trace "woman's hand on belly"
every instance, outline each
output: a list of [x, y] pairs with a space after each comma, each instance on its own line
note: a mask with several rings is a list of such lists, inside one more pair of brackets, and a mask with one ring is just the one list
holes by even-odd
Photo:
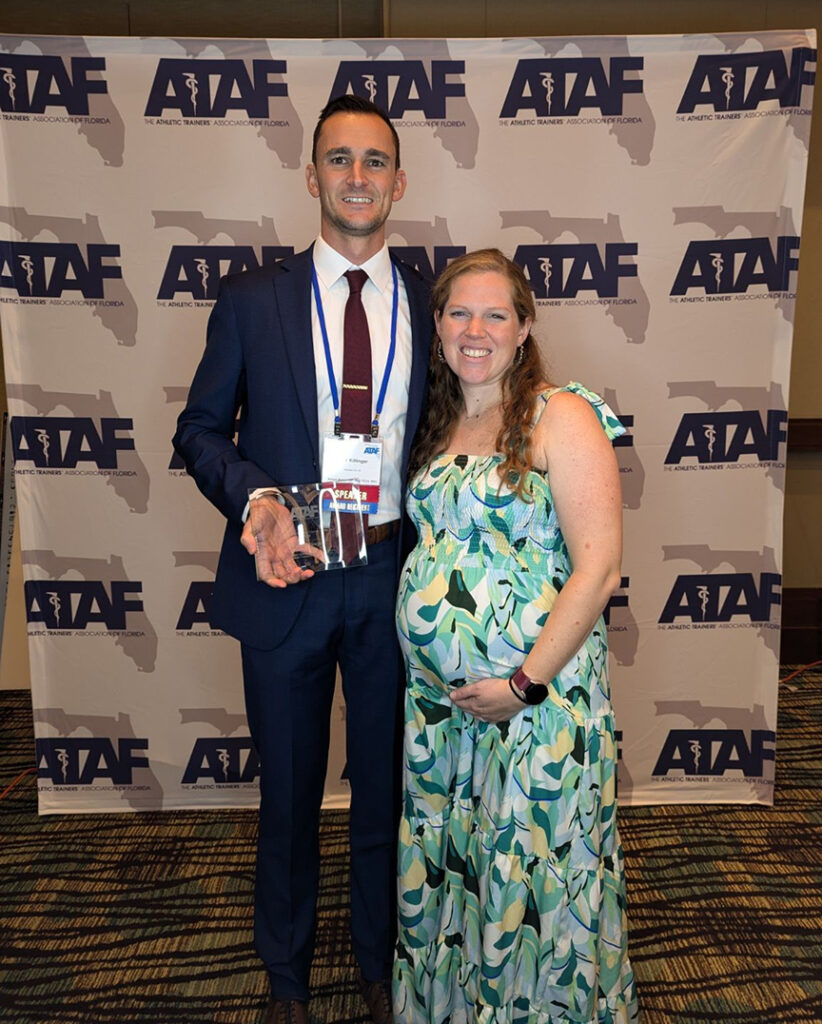
[[485, 722], [494, 723], [509, 720], [527, 706], [511, 692], [508, 678], [489, 678], [452, 689], [450, 696], [452, 702], [463, 711]]

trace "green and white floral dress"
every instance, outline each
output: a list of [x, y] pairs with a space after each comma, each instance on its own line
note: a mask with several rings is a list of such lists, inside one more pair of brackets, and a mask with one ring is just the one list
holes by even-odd
[[[601, 617], [578, 652], [551, 683], [549, 699], [499, 724], [485, 724], [450, 703], [450, 689], [482, 678], [509, 676], [524, 661], [572, 568], [557, 520], [547, 474], [531, 470], [525, 482], [526, 501], [498, 485], [500, 456], [442, 454], [411, 482], [407, 505], [420, 537], [403, 570], [398, 600], [398, 626], [408, 674], [404, 750], [404, 799], [399, 858], [399, 930], [394, 972], [395, 1019], [400, 1024], [622, 1024], [638, 1020], [633, 974], [627, 955], [623, 859], [615, 818], [616, 749], [608, 683], [606, 633]], [[611, 440], [625, 431], [601, 398], [574, 383], [539, 395], [537, 417], [555, 390], [573, 391], [589, 400]]]

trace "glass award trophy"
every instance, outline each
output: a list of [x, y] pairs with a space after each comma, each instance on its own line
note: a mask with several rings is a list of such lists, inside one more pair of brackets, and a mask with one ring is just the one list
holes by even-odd
[[256, 560], [258, 580], [267, 574], [261, 571], [261, 562], [281, 562], [290, 555], [299, 568], [316, 572], [367, 564], [363, 499], [358, 485], [339, 482], [327, 482], [296, 485], [279, 485], [275, 488], [254, 490], [249, 493], [249, 519], [257, 544]]

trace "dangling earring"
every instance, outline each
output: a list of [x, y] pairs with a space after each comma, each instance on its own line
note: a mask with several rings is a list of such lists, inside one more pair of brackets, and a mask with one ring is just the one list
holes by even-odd
[[444, 355], [442, 343], [441, 339], [438, 339], [437, 357], [440, 362], [446, 362]]
[[524, 342], [518, 347], [517, 354], [514, 361], [514, 366], [518, 366], [522, 363], [524, 356]]

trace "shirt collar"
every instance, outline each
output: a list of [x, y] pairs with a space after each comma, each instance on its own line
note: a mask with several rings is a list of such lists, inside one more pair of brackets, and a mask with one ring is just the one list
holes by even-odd
[[[322, 237], [318, 237], [314, 245], [313, 260], [317, 275], [324, 288], [328, 290], [336, 284], [348, 269], [352, 269], [355, 265], [329, 245]], [[382, 292], [386, 292], [392, 282], [391, 262], [387, 242], [381, 249], [360, 266], [368, 275], [371, 282]]]

